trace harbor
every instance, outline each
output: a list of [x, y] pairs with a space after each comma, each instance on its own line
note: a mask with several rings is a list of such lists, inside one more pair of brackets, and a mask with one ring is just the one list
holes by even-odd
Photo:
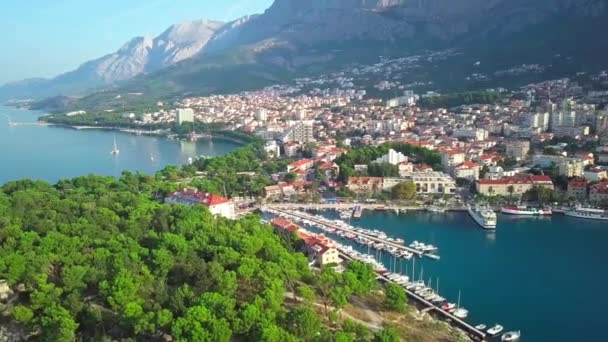
[[426, 244], [416, 241], [408, 246], [404, 245], [404, 240], [392, 238], [380, 233], [354, 227], [342, 221], [337, 220], [331, 221], [320, 216], [298, 211], [262, 208], [262, 212], [266, 212], [286, 218], [305, 224], [313, 224], [324, 231], [351, 239], [360, 244], [379, 251], [386, 251], [391, 255], [409, 260], [414, 256], [422, 257], [422, 256], [437, 260], [441, 258], [436, 254], [439, 249], [435, 246]]
[[[439, 291], [439, 278], [434, 284], [432, 276], [427, 281], [424, 277], [424, 266], [420, 266], [419, 273], [416, 273], [416, 258], [404, 259], [407, 261], [411, 260], [411, 273], [408, 272], [408, 265], [403, 269], [403, 264], [397, 261], [397, 255], [394, 251], [383, 256], [377, 252], [371, 256], [369, 245], [367, 252], [358, 250], [347, 243], [335, 242], [342, 259], [349, 260], [355, 259], [370, 264], [376, 272], [379, 280], [383, 282], [391, 282], [403, 287], [409, 298], [421, 311], [441, 320], [445, 321], [463, 331], [472, 339], [478, 341], [489, 341], [503, 338], [503, 335], [519, 337], [520, 331], [512, 331], [505, 333], [502, 325], [496, 324], [489, 326], [482, 324], [473, 325], [467, 321], [470, 312], [461, 305], [459, 291], [457, 303], [448, 301]], [[347, 241], [359, 242], [363, 238], [374, 238], [375, 243], [382, 243], [395, 248], [400, 245], [403, 249], [412, 251], [412, 247], [406, 247], [404, 239], [391, 237], [385, 234], [380, 235], [377, 230], [363, 230], [355, 227], [347, 228], [348, 224], [335, 220], [327, 219], [322, 216], [294, 211], [270, 209], [266, 208], [262, 212], [277, 217], [281, 217], [304, 225], [303, 229], [308, 230], [306, 226], [332, 234], [343, 233], [337, 236]], [[422, 257], [425, 253], [413, 248], [417, 256]], [[366, 245], [359, 243], [359, 248]], [[419, 242], [415, 243], [425, 245]], [[426, 254], [435, 256], [435, 254]]]
[[[441, 297], [456, 299], [461, 290], [463, 303], [470, 312], [465, 321], [474, 327], [482, 324], [491, 327], [498, 323], [508, 330], [521, 329], [523, 341], [567, 341], [584, 340], [595, 341], [604, 340], [601, 328], [605, 323], [601, 307], [608, 304], [608, 299], [601, 297], [589, 302], [589, 293], [602, 293], [603, 284], [608, 280], [608, 271], [590, 262], [590, 256], [608, 261], [608, 252], [605, 248], [608, 233], [602, 221], [583, 220], [562, 215], [526, 217], [499, 214], [496, 231], [483, 231], [467, 213], [449, 212], [442, 214], [418, 211], [410, 211], [397, 215], [391, 212], [368, 211], [356, 222], [357, 226], [365, 228], [380, 227], [388, 235], [427, 242], [440, 247], [441, 261], [437, 262], [424, 258], [416, 260], [416, 269], [425, 271], [427, 283], [430, 275], [441, 279]], [[322, 214], [330, 219], [337, 216], [333, 211], [326, 211]], [[408, 276], [412, 279], [412, 262], [408, 262]], [[585, 291], [569, 291], [584, 284]], [[587, 312], [574, 318], [569, 312]], [[390, 264], [390, 256], [381, 257], [385, 264]], [[571, 297], [565, 300], [563, 293], [569, 292]], [[365, 248], [355, 248], [361, 252], [365, 252]]]

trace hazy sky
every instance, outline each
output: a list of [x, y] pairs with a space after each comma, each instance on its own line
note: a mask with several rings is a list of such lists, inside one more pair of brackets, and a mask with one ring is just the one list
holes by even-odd
[[0, 85], [6, 82], [32, 77], [49, 77], [75, 68], [85, 61], [99, 57], [116, 50], [132, 37], [150, 34], [156, 36], [172, 24], [182, 21], [203, 18], [227, 21], [235, 19], [244, 15], [262, 12], [272, 4], [273, 0], [0, 0]]

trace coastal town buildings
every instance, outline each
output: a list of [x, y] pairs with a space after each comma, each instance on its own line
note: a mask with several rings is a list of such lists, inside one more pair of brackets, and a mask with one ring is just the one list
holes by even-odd
[[553, 190], [554, 188], [553, 182], [549, 176], [523, 174], [519, 174], [514, 176], [494, 180], [488, 179], [479, 180], [476, 184], [476, 189], [478, 193], [489, 196], [493, 196], [497, 195], [502, 196], [517, 195], [521, 195], [535, 187], [544, 187]]
[[390, 149], [387, 154], [380, 157], [373, 161], [373, 163], [387, 163], [393, 165], [397, 165], [401, 163], [406, 162], [408, 161], [408, 157], [403, 154], [392, 149]]
[[235, 207], [233, 201], [218, 195], [200, 191], [193, 189], [183, 189], [183, 190], [175, 192], [165, 198], [165, 203], [172, 204], [189, 205], [187, 206], [198, 205], [202, 205], [208, 208], [210, 212], [214, 215], [220, 216], [231, 219], [236, 218]]
[[177, 123], [180, 125], [187, 122], [194, 122], [194, 113], [193, 109], [189, 108], [181, 108], [177, 110]]
[[526, 159], [527, 155], [530, 150], [530, 141], [522, 140], [516, 140], [514, 141], [508, 141], [506, 144], [506, 155], [517, 160], [522, 160]]
[[271, 220], [271, 224], [278, 232], [278, 233], [286, 238], [291, 238], [292, 235], [296, 234], [298, 238], [304, 242], [303, 247], [303, 251], [308, 257], [310, 261], [318, 266], [335, 265], [340, 264], [341, 260], [336, 245], [335, 241], [320, 234], [314, 234], [303, 229], [289, 220], [282, 218], [275, 218]]
[[585, 178], [577, 177], [569, 181], [567, 188], [567, 197], [575, 200], [579, 202], [583, 202], [586, 201], [588, 193], [588, 182]]
[[589, 201], [597, 205], [608, 205], [608, 182], [605, 181], [594, 185], [590, 187], [589, 192]]

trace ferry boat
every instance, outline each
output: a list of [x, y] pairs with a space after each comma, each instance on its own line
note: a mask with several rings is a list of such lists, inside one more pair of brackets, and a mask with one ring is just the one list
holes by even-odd
[[496, 228], [497, 221], [497, 217], [495, 213], [490, 209], [488, 207], [476, 205], [475, 207], [468, 205], [468, 213], [479, 225], [485, 229], [492, 230]]
[[545, 208], [539, 208], [523, 206], [508, 206], [504, 207], [501, 207], [501, 212], [505, 214], [513, 215], [526, 216], [537, 216], [552, 215], [552, 210], [548, 208], [544, 209]]
[[608, 211], [600, 209], [580, 207], [578, 207], [564, 212], [566, 216], [584, 219], [588, 219], [608, 221]]

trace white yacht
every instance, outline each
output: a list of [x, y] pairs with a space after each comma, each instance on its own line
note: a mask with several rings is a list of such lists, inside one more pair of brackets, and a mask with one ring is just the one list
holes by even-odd
[[588, 219], [608, 221], [608, 211], [600, 209], [580, 207], [577, 207], [570, 210], [565, 211], [565, 215], [567, 216], [584, 219]]
[[117, 155], [121, 152], [120, 151], [118, 148], [115, 136], [114, 137], [114, 144], [113, 148], [111, 152], [111, 154], [116, 155]]
[[488, 327], [484, 324], [478, 324], [480, 325], [476, 325], [475, 328], [476, 329], [480, 331], [483, 331]]
[[469, 313], [468, 310], [465, 309], [461, 307], [460, 306], [461, 293], [459, 289], [457, 308], [453, 313], [454, 316], [461, 319], [467, 318]]
[[543, 216], [552, 214], [552, 210], [549, 208], [539, 208], [523, 206], [507, 206], [501, 207], [501, 212], [505, 214], [521, 216]]
[[477, 205], [473, 206], [469, 205], [468, 210], [469, 215], [482, 227], [485, 229], [492, 230], [496, 228], [497, 220], [497, 216], [489, 207]]
[[501, 340], [502, 341], [509, 341], [507, 342], [517, 341], [520, 339], [521, 333], [520, 331], [510, 331], [512, 332], [508, 332], [502, 335]]
[[491, 328], [487, 330], [487, 333], [492, 336], [495, 336], [502, 332], [504, 329], [502, 325], [496, 324]]

